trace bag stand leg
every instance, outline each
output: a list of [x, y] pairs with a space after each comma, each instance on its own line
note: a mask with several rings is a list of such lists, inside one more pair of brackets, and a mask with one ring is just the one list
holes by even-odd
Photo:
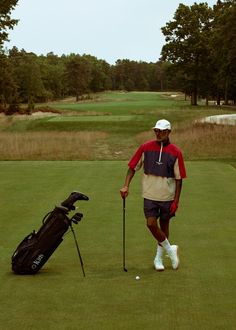
[[78, 254], [80, 261], [81, 266], [83, 274], [84, 278], [85, 277], [85, 273], [84, 268], [82, 257], [80, 252], [77, 239], [73, 228], [72, 224], [70, 224], [71, 231], [72, 231], [76, 246]]

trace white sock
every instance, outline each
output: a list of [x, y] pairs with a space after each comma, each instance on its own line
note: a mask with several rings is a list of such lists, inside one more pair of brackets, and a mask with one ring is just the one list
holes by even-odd
[[162, 259], [164, 251], [164, 248], [160, 245], [158, 243], [157, 248], [157, 250], [156, 257], [160, 259]]
[[171, 246], [167, 238], [162, 242], [160, 242], [161, 246], [167, 251], [167, 253], [171, 251]]

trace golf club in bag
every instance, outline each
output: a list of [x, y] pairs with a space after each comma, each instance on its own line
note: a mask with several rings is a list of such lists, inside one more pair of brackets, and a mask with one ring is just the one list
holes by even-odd
[[43, 218], [42, 225], [37, 232], [34, 231], [27, 235], [18, 246], [13, 254], [11, 259], [13, 272], [17, 274], [35, 274], [39, 271], [63, 240], [63, 236], [67, 231], [70, 228], [73, 234], [82, 269], [84, 277], [85, 275], [82, 258], [79, 249], [77, 240], [73, 228], [72, 223], [77, 224], [82, 219], [83, 215], [82, 213], [75, 213], [71, 218], [67, 217], [69, 212], [75, 210], [74, 203], [79, 200], [90, 200], [87, 196], [80, 192], [75, 191], [71, 193], [67, 199], [62, 202], [60, 206], [56, 206], [53, 211], [50, 212]]

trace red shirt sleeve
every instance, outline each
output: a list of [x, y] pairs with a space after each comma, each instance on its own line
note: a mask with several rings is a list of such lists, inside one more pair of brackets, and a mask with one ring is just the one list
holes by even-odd
[[136, 167], [142, 156], [144, 149], [142, 144], [137, 150], [133, 156], [130, 160], [128, 164], [128, 165], [130, 169], [135, 170]]
[[182, 154], [179, 150], [178, 155], [178, 163], [179, 167], [180, 175], [182, 179], [185, 178], [186, 178], [186, 171], [183, 158]]

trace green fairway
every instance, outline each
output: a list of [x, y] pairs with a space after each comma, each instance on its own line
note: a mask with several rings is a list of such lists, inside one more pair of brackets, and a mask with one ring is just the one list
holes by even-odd
[[[0, 325], [3, 330], [23, 329], [28, 330], [56, 329], [83, 330], [97, 329], [101, 330], [120, 329], [203, 330], [222, 329], [231, 330], [235, 329], [236, 320], [234, 311], [235, 299], [235, 280], [236, 272], [235, 259], [236, 169], [229, 164], [211, 161], [186, 163], [188, 177], [184, 183], [180, 206], [172, 225], [170, 242], [179, 244], [181, 261], [179, 271], [172, 271], [168, 258], [166, 270], [160, 273], [154, 271], [152, 264], [155, 253], [156, 244], [146, 228], [142, 208], [142, 199], [140, 195], [140, 173], [134, 178], [127, 202], [126, 218], [127, 254], [127, 274], [122, 270], [122, 202], [118, 192], [123, 183], [128, 162], [120, 161], [31, 161], [0, 162], [0, 189], [1, 203], [0, 238], [1, 284], [0, 288], [1, 304]], [[77, 202], [78, 210], [84, 214], [84, 219], [75, 227], [87, 277], [83, 277], [72, 234], [68, 233], [61, 245], [37, 275], [33, 276], [17, 276], [11, 273], [10, 258], [18, 243], [33, 229], [38, 229], [45, 214], [64, 199], [72, 190], [80, 190], [90, 197], [89, 201]], [[136, 275], [141, 277], [140, 281], [135, 280]]]
[[113, 144], [114, 139], [122, 141], [124, 134], [128, 137], [149, 130], [158, 118], [166, 118], [171, 121], [174, 129], [181, 125], [181, 127], [191, 127], [199, 119], [208, 116], [234, 112], [234, 108], [207, 107], [200, 104], [197, 108], [191, 107], [183, 94], [179, 93], [176, 98], [171, 97], [171, 93], [147, 92], [105, 92], [92, 95], [90, 99], [86, 101], [76, 102], [70, 99], [44, 104], [38, 104], [35, 109], [39, 111], [42, 107], [47, 110], [51, 108], [60, 110], [61, 114], [54, 116], [11, 116], [4, 118], [0, 118], [0, 132], [22, 133], [29, 132], [48, 132], [55, 131], [59, 132], [84, 131], [103, 131], [109, 133], [109, 138], [108, 143]]
[[102, 93], [95, 94], [95, 98], [84, 102], [79, 102], [57, 103], [49, 104], [55, 108], [61, 110], [71, 110], [81, 112], [95, 111], [99, 113], [104, 111], [110, 114], [117, 114], [118, 111], [120, 115], [121, 114], [125, 114], [128, 112], [138, 112], [148, 110], [156, 110], [157, 106], [165, 109], [170, 108], [178, 104], [178, 106], [185, 106], [189, 104], [189, 101], [185, 101], [181, 98], [177, 103], [176, 100], [169, 97], [165, 97], [162, 93], [154, 92], [104, 92]]

